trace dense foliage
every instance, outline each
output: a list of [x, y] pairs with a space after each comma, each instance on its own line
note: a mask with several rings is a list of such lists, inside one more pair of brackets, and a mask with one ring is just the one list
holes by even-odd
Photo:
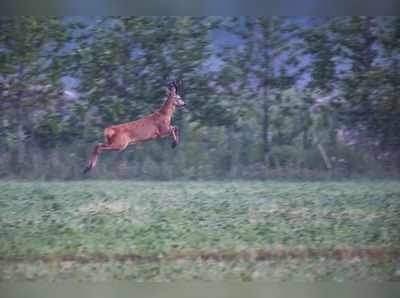
[[183, 143], [173, 151], [170, 147], [170, 140], [162, 140], [132, 147], [121, 157], [110, 153], [104, 155], [92, 176], [148, 179], [199, 178], [214, 178], [317, 177], [325, 175], [397, 175], [400, 168], [400, 105], [399, 101], [400, 55], [400, 20], [395, 17], [286, 18], [147, 17], [59, 18], [36, 17], [1, 17], [0, 23], [0, 177], [9, 178], [79, 179], [93, 146], [103, 140], [102, 129], [109, 125], [133, 120], [159, 107], [165, 94], [164, 85], [173, 78], [184, 82], [180, 91], [188, 105], [187, 109], [176, 112], [174, 122], [183, 129]]

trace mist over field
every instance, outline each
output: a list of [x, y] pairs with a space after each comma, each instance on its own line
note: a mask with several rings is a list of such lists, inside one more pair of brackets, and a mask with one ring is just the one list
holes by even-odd
[[[400, 17], [0, 17], [0, 281], [151, 281], [214, 280], [232, 281], [400, 281], [400, 276], [400, 88]], [[171, 116], [174, 130], [166, 123], [163, 131], [154, 128], [159, 118], [146, 118], [133, 133], [127, 127], [115, 129], [116, 125], [140, 119], [154, 112]], [[122, 148], [146, 129], [153, 132], [152, 140]], [[185, 106], [172, 106], [177, 99], [184, 101]]]

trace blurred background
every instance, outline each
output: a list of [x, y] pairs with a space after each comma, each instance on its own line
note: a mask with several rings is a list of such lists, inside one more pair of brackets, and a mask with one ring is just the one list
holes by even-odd
[[173, 121], [182, 131], [182, 143], [172, 150], [170, 138], [128, 147], [122, 156], [114, 152], [105, 152], [89, 178], [157, 180], [190, 179], [263, 179], [269, 178], [302, 179], [338, 179], [350, 177], [398, 177], [400, 170], [400, 18], [395, 17], [135, 17], [0, 17], [0, 179], [74, 180], [83, 178], [81, 174], [95, 145], [103, 140], [103, 129], [109, 125], [132, 121], [161, 107], [167, 82], [173, 79], [183, 80], [180, 92], [188, 107], [176, 112]]

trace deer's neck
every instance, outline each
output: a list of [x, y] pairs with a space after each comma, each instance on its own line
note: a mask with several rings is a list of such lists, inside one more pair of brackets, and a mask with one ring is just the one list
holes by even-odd
[[166, 117], [170, 120], [171, 119], [173, 114], [175, 110], [175, 105], [174, 105], [172, 100], [170, 99], [168, 99], [164, 104], [159, 111], [160, 113], [161, 114]]

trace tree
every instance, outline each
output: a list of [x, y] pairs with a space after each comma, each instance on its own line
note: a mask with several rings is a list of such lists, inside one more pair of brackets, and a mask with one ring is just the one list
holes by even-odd
[[382, 150], [391, 153], [389, 157], [394, 160], [398, 170], [400, 166], [400, 136], [398, 132], [400, 129], [400, 43], [400, 17], [392, 17], [385, 19], [381, 22], [383, 33], [380, 38], [383, 50], [383, 59], [378, 69], [370, 74], [375, 80], [379, 82], [379, 87], [376, 92], [379, 97], [379, 106], [373, 111], [379, 115], [373, 118], [377, 120], [371, 125], [374, 132], [380, 136]]
[[[0, 83], [1, 100], [0, 104], [3, 135], [6, 135], [7, 145], [13, 147], [13, 163], [17, 167], [24, 160], [24, 141], [29, 137], [35, 138], [34, 130], [44, 118], [42, 113], [33, 114], [34, 111], [54, 108], [55, 98], [60, 96], [61, 86], [59, 69], [55, 57], [47, 55], [51, 52], [55, 53], [61, 50], [66, 40], [65, 31], [60, 18], [28, 17], [20, 17], [16, 18], [2, 17], [0, 21], [0, 70], [1, 74]], [[18, 167], [14, 170], [18, 172]]]
[[289, 40], [293, 38], [293, 34], [296, 28], [290, 19], [277, 17], [270, 18], [262, 17], [258, 18], [249, 17], [236, 20], [236, 24], [233, 32], [240, 35], [244, 43], [244, 47], [242, 51], [237, 53], [237, 64], [239, 69], [236, 72], [241, 75], [241, 87], [247, 86], [248, 94], [248, 98], [254, 100], [257, 106], [260, 98], [260, 103], [263, 151], [263, 160], [266, 165], [268, 162], [268, 158], [271, 148], [271, 125], [270, 112], [271, 108], [279, 98], [279, 94], [282, 90], [290, 87], [294, 81], [294, 77], [289, 75], [290, 67], [297, 62], [294, 56], [296, 48], [290, 46]]
[[309, 121], [304, 121], [303, 142], [303, 147], [308, 149], [310, 142], [307, 135], [312, 135], [313, 141], [317, 146], [328, 170], [332, 167], [323, 143], [326, 140], [328, 146], [331, 151], [335, 151], [336, 145], [336, 135], [339, 124], [335, 102], [337, 83], [337, 68], [336, 61], [338, 45], [335, 39], [334, 29], [335, 19], [329, 18], [319, 18], [316, 20], [311, 20], [311, 26], [302, 31], [301, 35], [304, 41], [303, 53], [310, 60], [305, 67], [310, 77], [306, 87], [309, 91], [310, 98], [308, 101], [309, 110], [313, 112], [305, 118]]

